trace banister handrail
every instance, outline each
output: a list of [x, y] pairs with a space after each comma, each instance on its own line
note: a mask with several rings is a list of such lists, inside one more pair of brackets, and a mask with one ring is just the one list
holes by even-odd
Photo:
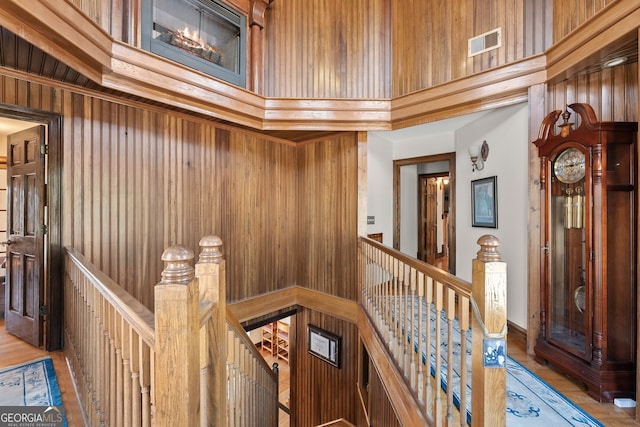
[[374, 247], [411, 267], [419, 271], [426, 273], [434, 279], [453, 288], [458, 293], [471, 298], [471, 283], [450, 273], [425, 262], [412, 257], [365, 236], [359, 237], [368, 244]]
[[83, 255], [73, 248], [69, 247], [64, 247], [70, 260], [72, 260], [77, 267], [91, 282], [95, 287], [113, 306], [132, 327], [151, 349], [155, 349], [155, 337], [154, 316], [153, 312], [127, 292], [93, 264], [86, 259]]

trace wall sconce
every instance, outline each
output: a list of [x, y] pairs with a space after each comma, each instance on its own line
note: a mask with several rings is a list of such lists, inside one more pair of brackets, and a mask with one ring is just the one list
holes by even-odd
[[484, 167], [484, 163], [488, 157], [489, 149], [487, 142], [484, 140], [481, 146], [475, 145], [469, 146], [468, 151], [470, 158], [472, 162], [472, 172], [478, 170], [482, 170]]

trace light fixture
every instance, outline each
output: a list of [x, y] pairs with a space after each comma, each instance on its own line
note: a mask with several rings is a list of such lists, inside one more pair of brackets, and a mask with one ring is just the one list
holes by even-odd
[[472, 162], [472, 172], [484, 169], [484, 163], [488, 157], [489, 147], [486, 141], [483, 141], [482, 146], [476, 145], [469, 146], [468, 151], [470, 158]]
[[603, 64], [603, 67], [607, 68], [609, 67], [613, 67], [621, 64], [627, 61], [627, 57], [623, 56], [621, 57], [617, 57], [607, 61]]

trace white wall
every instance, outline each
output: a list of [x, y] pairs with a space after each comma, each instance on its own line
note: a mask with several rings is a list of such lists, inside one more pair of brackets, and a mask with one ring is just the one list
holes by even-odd
[[375, 134], [371, 133], [368, 136], [367, 171], [368, 169], [367, 210], [367, 216], [375, 216], [375, 224], [367, 226], [367, 233], [383, 233], [383, 243], [388, 246], [393, 246], [393, 157], [392, 144]]
[[[368, 226], [368, 232], [383, 232], [385, 244], [391, 246], [393, 241], [393, 160], [456, 152], [456, 274], [464, 280], [471, 281], [471, 262], [478, 250], [477, 239], [484, 234], [493, 234], [501, 240], [500, 253], [507, 264], [508, 284], [508, 320], [525, 329], [527, 325], [527, 218], [528, 196], [528, 109], [526, 104], [520, 104], [462, 118], [454, 123], [455, 129], [442, 131], [444, 124], [435, 124], [432, 131], [430, 125], [421, 125], [419, 130], [404, 129], [400, 131], [370, 133], [368, 151], [368, 215], [375, 215], [377, 224]], [[498, 229], [471, 227], [471, 208], [470, 193], [471, 181], [497, 175], [498, 217]], [[417, 253], [417, 217], [405, 227], [404, 210], [413, 210], [417, 216], [417, 209], [401, 206], [402, 224], [400, 237], [402, 251], [415, 257]], [[489, 145], [489, 156], [482, 171], [472, 172], [467, 150], [470, 144], [480, 144], [484, 139]], [[409, 168], [406, 173], [407, 182], [413, 180], [415, 187], [405, 190], [405, 171], [400, 171], [403, 178], [401, 192], [417, 201], [417, 167], [414, 171]]]
[[[456, 132], [456, 177], [457, 181], [456, 194], [456, 235], [457, 239], [456, 268], [457, 275], [467, 280], [471, 280], [471, 259], [475, 258], [479, 247], [476, 242], [482, 235], [489, 234], [496, 236], [502, 244], [498, 249], [507, 265], [507, 316], [510, 321], [525, 329], [527, 325], [527, 252], [528, 168], [528, 109], [525, 103], [488, 113], [480, 120], [471, 123]], [[471, 181], [492, 176], [497, 176], [497, 229], [471, 227]], [[489, 146], [489, 155], [482, 171], [471, 172], [471, 164], [467, 151], [470, 144], [481, 144], [485, 139]]]

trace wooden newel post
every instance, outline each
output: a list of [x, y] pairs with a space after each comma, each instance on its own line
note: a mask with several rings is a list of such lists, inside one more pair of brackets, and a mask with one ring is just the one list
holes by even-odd
[[209, 323], [202, 333], [207, 335], [202, 340], [206, 345], [201, 351], [201, 359], [207, 360], [208, 380], [202, 407], [208, 413], [203, 415], [203, 425], [223, 426], [227, 424], [226, 419], [226, 396], [227, 376], [226, 369], [227, 347], [226, 298], [225, 263], [222, 254], [222, 240], [217, 236], [204, 236], [199, 243], [201, 250], [199, 260], [195, 266], [195, 273], [199, 280], [201, 300], [213, 303], [213, 312]]
[[496, 236], [484, 235], [477, 240], [481, 247], [472, 263], [472, 303], [474, 310], [472, 326], [472, 425], [477, 426], [506, 426], [506, 421], [506, 319], [507, 287], [506, 263], [502, 262], [500, 254], [497, 249], [500, 243]]
[[199, 310], [198, 280], [194, 276], [194, 270], [190, 263], [194, 257], [192, 250], [178, 246], [171, 246], [164, 251], [161, 259], [166, 262], [161, 281], [155, 288], [155, 389], [156, 425], [160, 427], [186, 426], [184, 427], [198, 426], [200, 422], [199, 405]]

